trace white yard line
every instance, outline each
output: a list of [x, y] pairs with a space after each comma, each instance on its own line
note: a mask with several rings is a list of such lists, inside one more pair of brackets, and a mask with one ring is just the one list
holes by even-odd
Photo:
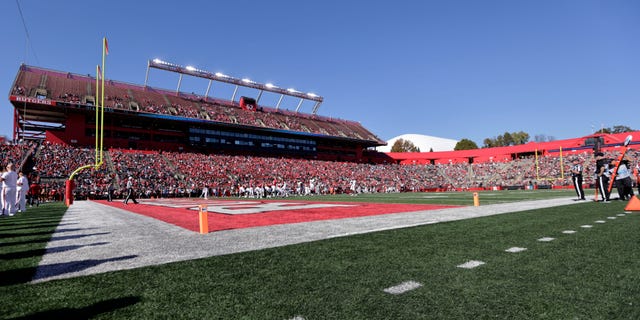
[[397, 295], [405, 293], [409, 291], [414, 290], [423, 286], [421, 283], [411, 280], [410, 281], [406, 281], [394, 286], [384, 289], [383, 291], [390, 294]]
[[485, 264], [485, 262], [476, 260], [471, 260], [457, 266], [458, 268], [471, 269], [478, 267]]

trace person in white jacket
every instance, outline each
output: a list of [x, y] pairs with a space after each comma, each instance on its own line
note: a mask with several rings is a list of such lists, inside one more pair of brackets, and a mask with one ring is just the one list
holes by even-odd
[[26, 196], [29, 190], [29, 183], [27, 178], [21, 170], [18, 174], [17, 184], [17, 188], [16, 205], [19, 212], [26, 212]]
[[0, 181], [2, 181], [3, 209], [3, 214], [7, 215], [12, 216], [16, 213], [17, 209], [15, 205], [16, 195], [16, 188], [18, 176], [13, 169], [13, 163], [9, 163], [6, 167], [6, 171], [0, 176]]

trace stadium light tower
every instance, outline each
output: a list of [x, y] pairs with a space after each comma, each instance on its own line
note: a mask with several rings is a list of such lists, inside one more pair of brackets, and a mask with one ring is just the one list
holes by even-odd
[[301, 99], [296, 109], [297, 113], [304, 100], [316, 101], [312, 113], [316, 114], [319, 107], [323, 101], [323, 97], [313, 93], [304, 93], [291, 88], [285, 89], [276, 86], [271, 83], [262, 84], [246, 78], [241, 79], [235, 78], [219, 72], [213, 73], [203, 70], [198, 69], [190, 65], [183, 67], [179, 65], [167, 62], [157, 58], [148, 61], [148, 64], [145, 79], [145, 87], [147, 87], [150, 68], [158, 69], [173, 72], [180, 74], [176, 93], [179, 94], [182, 79], [183, 75], [189, 75], [200, 78], [209, 79], [209, 83], [204, 97], [208, 97], [213, 81], [235, 85], [234, 92], [231, 100], [234, 101], [239, 87], [245, 87], [259, 90], [257, 102], [261, 97], [264, 92], [276, 93], [281, 95], [276, 106], [277, 111], [285, 95]]
[[180, 74], [176, 90], [176, 95], [178, 95], [180, 91], [179, 91], [180, 89], [183, 76], [183, 74]]
[[207, 99], [212, 85], [213, 80], [210, 79], [208, 83], [208, 84], [205, 94], [205, 100]]
[[259, 92], [257, 97], [256, 98], [256, 104], [259, 104], [259, 101], [262, 96], [262, 95], [264, 91], [264, 90], [261, 89]]
[[300, 100], [295, 110], [296, 114], [298, 112], [304, 101], [304, 99], [300, 99]]
[[239, 88], [239, 85], [236, 85], [231, 98], [231, 101], [234, 102], [235, 100], [236, 95]]
[[278, 110], [283, 99], [285, 95], [283, 94], [282, 94], [279, 99], [275, 107], [276, 112]]

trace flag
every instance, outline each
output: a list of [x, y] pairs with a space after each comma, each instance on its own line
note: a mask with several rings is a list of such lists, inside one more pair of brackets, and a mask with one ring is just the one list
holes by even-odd
[[102, 75], [101, 69], [99, 65], [97, 65], [98, 80], [99, 78], [100, 80], [102, 76], [101, 73]]
[[103, 39], [103, 43], [105, 51], [105, 53], [107, 56], [109, 52], [107, 39], [105, 36]]

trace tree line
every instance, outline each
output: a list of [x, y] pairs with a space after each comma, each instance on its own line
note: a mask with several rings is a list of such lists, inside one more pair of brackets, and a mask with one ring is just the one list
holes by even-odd
[[[491, 138], [485, 138], [483, 141], [483, 148], [500, 147], [507, 146], [520, 145], [529, 142], [530, 136], [528, 133], [521, 131], [517, 132], [505, 132], [504, 134]], [[613, 134], [636, 131], [628, 126], [620, 125], [616, 125], [609, 128], [603, 128], [593, 133], [595, 134]], [[455, 146], [454, 150], [464, 150], [477, 149], [478, 147], [474, 142], [468, 139], [461, 139]], [[541, 134], [534, 136], [534, 142], [547, 142], [556, 140], [555, 137]]]

